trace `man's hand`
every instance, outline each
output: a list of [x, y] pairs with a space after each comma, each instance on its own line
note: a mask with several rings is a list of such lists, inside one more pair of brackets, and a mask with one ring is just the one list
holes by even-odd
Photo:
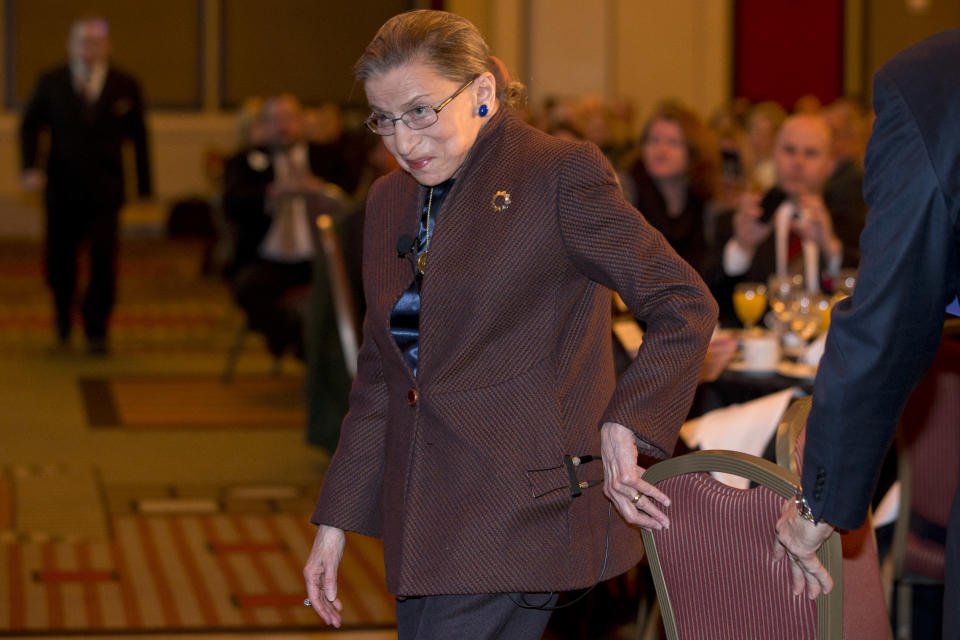
[[303, 571], [308, 598], [313, 608], [326, 623], [339, 628], [342, 620], [340, 613], [343, 605], [337, 597], [337, 579], [338, 569], [345, 546], [345, 535], [342, 529], [321, 525], [318, 529], [311, 552]]
[[800, 595], [806, 586], [808, 598], [814, 599], [822, 592], [827, 595], [833, 588], [833, 579], [817, 558], [816, 552], [835, 529], [827, 522], [814, 523], [799, 516], [794, 500], [787, 499], [776, 526], [777, 536], [774, 552], [774, 560], [779, 561], [785, 554], [789, 560], [793, 584], [793, 595]]
[[601, 451], [604, 469], [604, 493], [613, 503], [626, 521], [646, 529], [660, 530], [669, 527], [669, 520], [657, 506], [657, 502], [669, 507], [670, 501], [668, 497], [655, 487], [641, 479], [645, 469], [637, 465], [638, 455], [634, 433], [629, 429], [619, 424], [608, 422], [601, 427]]
[[34, 168], [25, 170], [22, 173], [20, 179], [21, 188], [28, 193], [36, 193], [40, 191], [44, 188], [46, 181], [46, 177], [43, 171], [39, 169]]
[[794, 224], [794, 230], [806, 240], [815, 242], [827, 256], [838, 256], [842, 250], [842, 243], [835, 234], [831, 215], [820, 196], [813, 194], [805, 194], [799, 197], [797, 205], [802, 214], [800, 220]]
[[698, 384], [713, 382], [718, 378], [732, 358], [735, 353], [737, 345], [737, 341], [733, 338], [728, 336], [719, 336], [713, 338], [709, 343], [707, 351], [698, 379]]
[[756, 251], [757, 247], [765, 241], [772, 231], [774, 225], [760, 221], [763, 212], [760, 206], [761, 195], [752, 193], [745, 193], [742, 197], [733, 218], [733, 238], [743, 251], [752, 254]]

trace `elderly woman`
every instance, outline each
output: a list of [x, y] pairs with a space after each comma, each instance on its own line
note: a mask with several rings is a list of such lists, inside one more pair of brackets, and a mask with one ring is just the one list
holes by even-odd
[[630, 200], [651, 224], [662, 233], [675, 251], [702, 274], [706, 265], [708, 250], [706, 231], [705, 209], [716, 193], [719, 179], [719, 155], [708, 128], [695, 112], [675, 102], [667, 102], [660, 105], [646, 122], [642, 132], [640, 148], [636, 158], [628, 164], [624, 183], [631, 195]]
[[[365, 225], [363, 274], [367, 306], [358, 369], [340, 439], [311, 521], [320, 525], [304, 573], [309, 601], [324, 621], [339, 627], [342, 605], [337, 596], [337, 573], [347, 530], [383, 538], [388, 589], [396, 595], [399, 638], [540, 638], [559, 591], [586, 587], [626, 571], [641, 557], [640, 527], [661, 528], [670, 524], [659, 507], [669, 499], [643, 480], [637, 452], [660, 458], [671, 455], [716, 318], [716, 305], [696, 274], [622, 197], [614, 172], [595, 145], [556, 139], [521, 122], [509, 106], [519, 87], [508, 82], [477, 29], [465, 19], [439, 11], [414, 11], [394, 17], [383, 26], [355, 66], [372, 111], [367, 123], [397, 159], [400, 169], [380, 179], [370, 190]], [[635, 363], [616, 381], [613, 369], [610, 323], [611, 288], [648, 328]]]

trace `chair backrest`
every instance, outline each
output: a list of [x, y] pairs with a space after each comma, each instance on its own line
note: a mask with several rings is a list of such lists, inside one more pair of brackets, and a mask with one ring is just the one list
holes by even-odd
[[[644, 545], [654, 579], [667, 637], [671, 640], [765, 638], [841, 638], [842, 591], [837, 589], [812, 601], [803, 596], [794, 597], [787, 559], [774, 564], [775, 525], [780, 515], [784, 499], [792, 499], [798, 482], [796, 475], [758, 457], [730, 451], [700, 451], [660, 462], [648, 469], [643, 477], [671, 497], [671, 506], [663, 508], [672, 522], [669, 531], [643, 531]], [[841, 580], [840, 540], [834, 533], [817, 555], [838, 584]], [[744, 490], [722, 484], [707, 473], [717, 471], [747, 478], [759, 486]]]
[[356, 307], [351, 288], [345, 260], [336, 234], [331, 216], [323, 214], [316, 218], [316, 225], [319, 231], [319, 242], [326, 265], [335, 317], [346, 369], [352, 378], [356, 377], [359, 346], [356, 311]]
[[901, 484], [901, 503], [892, 551], [897, 578], [912, 572], [934, 581], [943, 580], [945, 557], [943, 534], [948, 522], [953, 496], [957, 489], [960, 472], [960, 342], [946, 336], [942, 341], [931, 367], [910, 396], [901, 418], [897, 436], [898, 458], [898, 474]]
[[[874, 640], [889, 637], [890, 629], [875, 535], [872, 522], [872, 514], [868, 514], [866, 521], [858, 530], [847, 532], [840, 536], [842, 550], [843, 582], [843, 636], [845, 640]], [[793, 402], [785, 413], [779, 425], [775, 447], [778, 465], [800, 476], [802, 470], [806, 423], [812, 406], [812, 397], [804, 397]]]

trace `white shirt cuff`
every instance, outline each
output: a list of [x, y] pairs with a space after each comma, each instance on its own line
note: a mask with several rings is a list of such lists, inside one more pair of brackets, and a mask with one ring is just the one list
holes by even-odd
[[734, 239], [729, 239], [725, 246], [723, 253], [723, 269], [725, 274], [729, 276], [740, 276], [747, 272], [752, 263], [754, 253], [745, 251]]

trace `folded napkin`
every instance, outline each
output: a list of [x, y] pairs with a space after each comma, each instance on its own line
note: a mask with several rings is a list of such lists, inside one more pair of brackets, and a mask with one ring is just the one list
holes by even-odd
[[806, 347], [800, 359], [805, 364], [817, 366], [824, 353], [826, 337], [826, 333], [824, 333]]
[[900, 496], [901, 486], [899, 481], [895, 481], [891, 486], [878, 505], [873, 515], [873, 525], [875, 529], [894, 523], [898, 517], [900, 502]]
[[[689, 447], [703, 450], [716, 449], [737, 451], [761, 457], [767, 444], [774, 435], [784, 412], [792, 399], [804, 393], [797, 387], [790, 388], [741, 404], [737, 404], [718, 409], [686, 422], [681, 428], [680, 436]], [[747, 489], [750, 482], [742, 477], [719, 473], [714, 476], [727, 485]]]

